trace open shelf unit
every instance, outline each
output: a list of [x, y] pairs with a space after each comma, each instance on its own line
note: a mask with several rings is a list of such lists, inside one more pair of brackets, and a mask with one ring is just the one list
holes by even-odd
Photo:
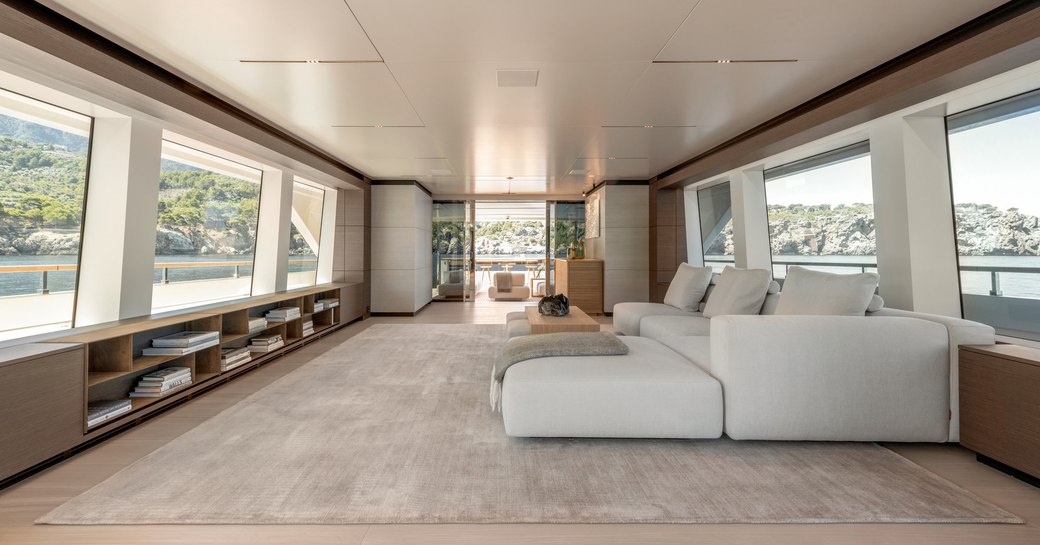
[[[314, 339], [343, 324], [341, 306], [313, 312], [316, 299], [346, 297], [352, 301], [359, 292], [358, 285], [329, 284], [320, 286], [254, 297], [241, 301], [178, 314], [134, 319], [87, 327], [53, 341], [65, 343], [79, 343], [86, 348], [82, 418], [85, 439], [192, 395], [217, 383], [269, 361], [299, 346], [304, 341], [303, 321], [313, 320], [315, 333], [306, 339]], [[87, 427], [86, 408], [92, 402], [127, 398], [143, 375], [166, 367], [186, 367], [191, 370], [192, 382], [190, 386], [158, 398], [131, 398], [132, 410], [124, 415]], [[141, 352], [151, 345], [153, 339], [184, 331], [220, 331], [220, 344], [179, 356], [144, 356]], [[281, 334], [286, 346], [264, 353], [252, 353], [250, 361], [221, 372], [221, 349], [248, 346], [253, 336]], [[264, 330], [252, 333], [248, 331], [248, 319], [264, 316], [270, 310], [279, 307], [299, 307], [302, 317], [282, 322], [270, 322]], [[349, 321], [361, 317], [360, 304], [351, 304]]]

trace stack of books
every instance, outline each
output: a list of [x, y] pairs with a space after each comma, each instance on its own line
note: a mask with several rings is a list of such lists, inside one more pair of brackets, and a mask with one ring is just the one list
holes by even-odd
[[267, 321], [272, 322], [287, 322], [301, 317], [301, 315], [299, 307], [278, 307], [267, 312], [266, 317]]
[[187, 331], [157, 338], [152, 340], [152, 347], [142, 350], [143, 355], [148, 356], [185, 355], [206, 348], [218, 345], [220, 341], [220, 333], [216, 331]]
[[132, 403], [130, 399], [122, 399], [118, 400], [101, 401], [88, 404], [87, 413], [87, 426], [91, 427], [129, 412], [132, 410]]
[[158, 370], [142, 376], [134, 391], [129, 394], [131, 398], [140, 397], [149, 398], [164, 397], [191, 386], [192, 382], [190, 367], [170, 367]]
[[314, 313], [322, 311], [326, 309], [325, 303], [323, 303], [320, 299], [319, 301], [315, 301], [313, 311]]
[[242, 347], [240, 348], [226, 348], [221, 350], [221, 371], [226, 372], [246, 363], [251, 360], [250, 347]]
[[250, 346], [248, 348], [250, 352], [263, 353], [269, 352], [275, 350], [284, 346], [284, 342], [280, 334], [273, 335], [261, 336], [252, 338]]
[[339, 305], [339, 298], [327, 298], [323, 299], [320, 299], [315, 302], [317, 312], [317, 305], [320, 303], [323, 309], [329, 309], [335, 307]]
[[303, 322], [303, 336], [306, 337], [315, 333], [314, 329], [313, 320], [307, 320]]
[[267, 320], [263, 317], [256, 317], [254, 318], [250, 318], [248, 322], [248, 333], [251, 334], [258, 333], [263, 330], [267, 328], [268, 324]]

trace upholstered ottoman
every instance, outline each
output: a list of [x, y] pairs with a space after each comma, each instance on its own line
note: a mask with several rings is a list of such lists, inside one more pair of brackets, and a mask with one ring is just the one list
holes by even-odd
[[506, 314], [506, 328], [507, 338], [512, 338], [518, 336], [527, 335], [531, 335], [531, 326], [524, 311], [519, 312], [511, 312]]
[[538, 358], [514, 364], [506, 371], [502, 388], [502, 410], [506, 433], [511, 436], [526, 437], [679, 438], [719, 438], [723, 429], [723, 402], [721, 384], [697, 366], [656, 341], [644, 338], [623, 336], [619, 338], [629, 347], [629, 354], [614, 356], [583, 356]]

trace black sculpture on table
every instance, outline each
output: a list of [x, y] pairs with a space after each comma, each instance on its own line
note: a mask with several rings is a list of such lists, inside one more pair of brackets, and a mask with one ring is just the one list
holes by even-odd
[[569, 314], [569, 301], [565, 294], [558, 294], [551, 296], [546, 296], [541, 299], [538, 304], [538, 308], [539, 314], [547, 316], [564, 316]]

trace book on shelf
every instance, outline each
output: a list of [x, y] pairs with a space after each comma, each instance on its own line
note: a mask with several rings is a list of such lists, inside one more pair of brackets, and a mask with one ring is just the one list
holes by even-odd
[[127, 413], [132, 410], [132, 403], [130, 399], [99, 401], [88, 404], [87, 413], [87, 426], [93, 426]]
[[249, 319], [248, 324], [248, 333], [251, 334], [260, 332], [267, 328], [268, 324], [267, 320], [263, 317], [258, 317]]
[[268, 352], [275, 351], [285, 345], [285, 341], [279, 341], [273, 344], [250, 344], [250, 352], [263, 354]]
[[185, 331], [182, 332], [152, 339], [152, 346], [161, 348], [166, 347], [186, 347], [195, 346], [215, 339], [219, 340], [220, 334], [218, 331]]
[[245, 358], [238, 358], [224, 362], [221, 362], [221, 372], [226, 372], [234, 369], [240, 366], [250, 362], [253, 358], [248, 354]]
[[182, 377], [164, 382], [148, 381], [140, 381], [134, 391], [145, 391], [162, 392], [192, 381], [191, 376], [182, 376]]
[[175, 380], [185, 376], [190, 377], [191, 375], [191, 371], [189, 367], [168, 367], [151, 372], [140, 377], [141, 380], [147, 382], [163, 382]]
[[202, 343], [185, 347], [153, 347], [142, 349], [142, 355], [147, 356], [176, 356], [189, 354], [203, 349], [219, 345], [220, 341], [218, 333], [218, 337]]
[[133, 391], [128, 395], [132, 398], [159, 398], [168, 396], [187, 388], [192, 385], [190, 379], [186, 382], [178, 385], [164, 391]]
[[301, 315], [299, 307], [278, 307], [267, 312], [265, 316], [266, 319], [271, 322], [285, 322], [302, 317]]
[[339, 305], [339, 298], [323, 298], [325, 299], [320, 299], [315, 302], [315, 304], [322, 304], [324, 309], [327, 309], [335, 307]]
[[314, 304], [313, 308], [313, 312], [319, 312], [325, 310], [325, 304], [320, 301], [316, 301]]
[[244, 347], [238, 348], [226, 348], [221, 350], [221, 359], [230, 359], [244, 355], [248, 355], [248, 348]]
[[242, 347], [240, 348], [228, 348], [222, 350], [221, 367], [221, 371], [227, 371], [235, 368], [247, 362], [251, 361], [251, 353], [248, 347]]
[[311, 335], [315, 333], [314, 329], [314, 325], [312, 320], [308, 320], [303, 323], [303, 336], [307, 336]]

